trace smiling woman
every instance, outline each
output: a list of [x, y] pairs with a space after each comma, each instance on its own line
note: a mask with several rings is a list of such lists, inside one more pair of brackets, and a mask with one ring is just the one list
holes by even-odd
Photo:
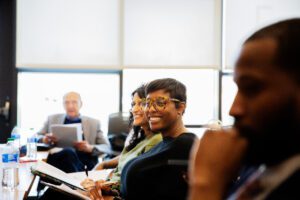
[[185, 179], [187, 168], [186, 161], [188, 160], [191, 147], [195, 139], [195, 135], [188, 132], [183, 123], [182, 116], [186, 107], [186, 88], [182, 83], [174, 79], [167, 78], [165, 79], [157, 79], [147, 84], [146, 89], [146, 102], [144, 105], [144, 111], [149, 122], [151, 130], [155, 132], [161, 132], [164, 140], [148, 152], [132, 160], [125, 165], [122, 172], [121, 181], [121, 192], [123, 198], [132, 200], [139, 199], [162, 199], [166, 200], [185, 199], [187, 192], [187, 183]]

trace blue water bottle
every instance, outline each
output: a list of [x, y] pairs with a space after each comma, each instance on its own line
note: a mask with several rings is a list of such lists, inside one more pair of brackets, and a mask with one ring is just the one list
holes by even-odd
[[29, 158], [28, 159], [32, 160], [36, 160], [37, 156], [37, 139], [35, 135], [35, 134], [31, 136], [32, 137], [27, 138], [27, 155], [25, 155]]
[[20, 132], [20, 128], [16, 127], [14, 127], [11, 133], [11, 138], [15, 139], [14, 140], [14, 144], [16, 148], [20, 149], [21, 145], [21, 140], [20, 142], [21, 137]]
[[13, 138], [9, 138], [6, 145], [5, 146], [2, 153], [2, 171], [3, 169], [2, 178], [2, 187], [5, 188], [12, 190], [16, 188], [18, 186], [19, 182], [19, 172], [18, 168], [19, 158], [19, 149], [16, 148], [14, 144], [14, 140]]

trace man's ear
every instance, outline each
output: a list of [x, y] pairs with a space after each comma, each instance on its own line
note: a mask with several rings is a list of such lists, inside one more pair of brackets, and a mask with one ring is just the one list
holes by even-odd
[[81, 108], [83, 104], [82, 101], [79, 101], [79, 108]]

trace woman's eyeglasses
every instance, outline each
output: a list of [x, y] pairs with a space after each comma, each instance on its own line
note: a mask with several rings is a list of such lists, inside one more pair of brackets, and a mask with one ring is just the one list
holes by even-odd
[[158, 98], [150, 99], [145, 99], [142, 104], [144, 108], [145, 109], [149, 109], [153, 106], [156, 111], [161, 111], [165, 109], [167, 104], [172, 101], [173, 102], [178, 103], [183, 102], [179, 100], [174, 98], [160, 97], [156, 97]]

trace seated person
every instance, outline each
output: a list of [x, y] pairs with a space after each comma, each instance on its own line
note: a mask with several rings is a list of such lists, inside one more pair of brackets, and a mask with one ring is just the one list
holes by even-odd
[[143, 84], [142, 86], [135, 90], [132, 94], [132, 98], [130, 123], [133, 124], [132, 131], [134, 132], [129, 134], [129, 143], [123, 150], [120, 155], [108, 161], [104, 161], [97, 166], [96, 169], [97, 170], [112, 168], [117, 168], [113, 172], [110, 181], [116, 182], [120, 182], [120, 178], [122, 170], [124, 166], [127, 162], [140, 155], [148, 151], [152, 148], [158, 143], [161, 142], [162, 138], [161, 134], [153, 133], [150, 129], [149, 124], [143, 110], [142, 105], [143, 101], [145, 97], [145, 88]]
[[98, 156], [103, 153], [96, 146], [102, 144], [108, 145], [107, 141], [104, 137], [102, 132], [100, 128], [100, 121], [89, 117], [80, 115], [79, 111], [82, 106], [81, 98], [79, 94], [75, 92], [69, 92], [63, 96], [63, 103], [66, 114], [57, 114], [49, 116], [42, 129], [38, 133], [40, 137], [39, 141], [48, 144], [54, 144], [57, 142], [57, 138], [50, 133], [51, 125], [58, 124], [64, 124], [81, 123], [83, 131], [83, 141], [77, 142], [74, 145], [74, 147], [68, 147], [57, 153], [49, 154], [47, 161], [50, 164], [68, 173], [73, 172], [83, 171], [85, 164], [90, 171], [98, 162]]
[[258, 169], [245, 181], [241, 185], [228, 199], [232, 200], [239, 199], [282, 200], [289, 199], [296, 200], [300, 199], [300, 80], [300, 61], [299, 57], [300, 47], [300, 17], [275, 23], [259, 30], [247, 39], [243, 46], [234, 71], [234, 79], [238, 87], [238, 90], [229, 113], [235, 118], [234, 129], [226, 131], [205, 132], [199, 144], [195, 145], [190, 174], [190, 189], [189, 200], [207, 199], [212, 200], [218, 200], [225, 199], [228, 192], [230, 181], [236, 174], [241, 166], [251, 167], [259, 165]]
[[155, 199], [162, 200], [186, 199], [188, 185], [185, 177], [187, 169], [187, 162], [189, 158], [190, 150], [194, 141], [197, 137], [188, 131], [183, 124], [182, 117], [186, 107], [186, 89], [184, 85], [175, 79], [166, 78], [155, 80], [147, 84], [146, 89], [147, 98], [144, 106], [144, 110], [150, 125], [151, 130], [155, 132], [161, 132], [164, 140], [158, 144], [149, 151], [129, 161], [124, 167], [121, 174], [121, 194], [122, 198], [131, 200], [144, 199], [142, 200]]

